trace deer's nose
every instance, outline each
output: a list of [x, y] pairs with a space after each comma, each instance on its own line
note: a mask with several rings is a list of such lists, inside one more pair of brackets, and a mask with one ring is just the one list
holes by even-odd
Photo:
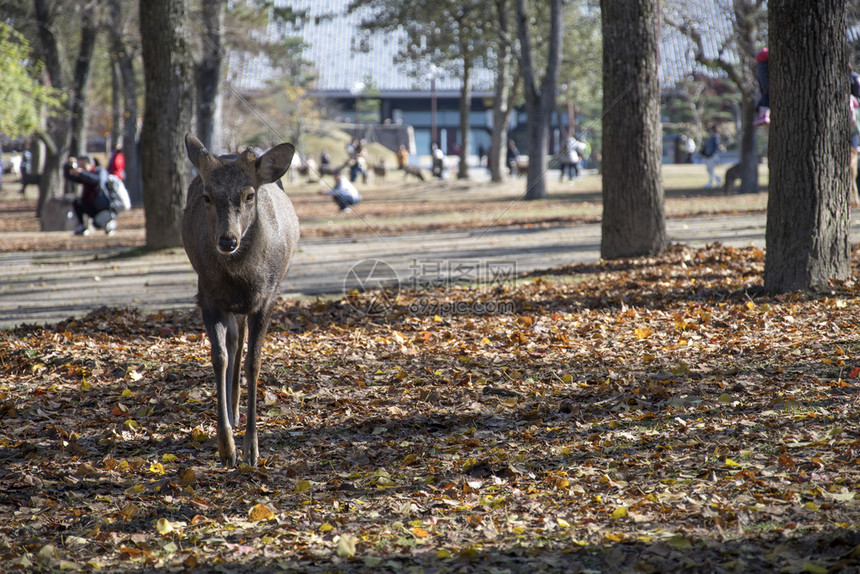
[[238, 241], [236, 237], [230, 236], [220, 236], [218, 243], [219, 250], [223, 253], [231, 253], [235, 251], [238, 245]]

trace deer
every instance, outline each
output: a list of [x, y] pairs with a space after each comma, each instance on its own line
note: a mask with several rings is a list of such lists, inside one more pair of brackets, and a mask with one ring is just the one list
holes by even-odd
[[247, 335], [248, 345], [244, 366], [247, 389], [247, 411], [243, 450], [244, 462], [255, 467], [259, 457], [256, 411], [257, 383], [261, 365], [261, 353], [274, 305], [299, 239], [298, 219], [291, 202], [280, 183], [280, 179], [290, 166], [295, 150], [293, 144], [285, 143], [275, 146], [259, 157], [250, 148], [238, 155], [216, 157], [193, 135], [185, 134], [187, 156], [198, 172], [188, 188], [181, 228], [184, 249], [198, 277], [197, 299], [211, 348], [211, 359], [215, 377], [217, 401], [217, 441], [221, 464], [232, 467], [238, 462], [232, 430], [239, 420], [239, 409], [241, 353]]

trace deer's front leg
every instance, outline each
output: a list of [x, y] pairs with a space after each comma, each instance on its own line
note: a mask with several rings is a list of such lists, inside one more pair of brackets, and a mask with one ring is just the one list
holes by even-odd
[[248, 329], [249, 333], [248, 352], [245, 361], [246, 378], [248, 387], [247, 396], [247, 415], [246, 430], [243, 443], [243, 454], [246, 462], [252, 466], [256, 466], [259, 457], [258, 438], [256, 422], [256, 407], [257, 385], [261, 364], [261, 353], [269, 322], [270, 309], [248, 315]]
[[230, 375], [229, 400], [230, 412], [230, 420], [231, 426], [236, 427], [239, 422], [239, 402], [241, 393], [240, 389], [241, 375], [241, 358], [246, 337], [246, 317], [243, 315], [237, 315], [231, 323], [228, 333], [228, 342], [229, 364], [228, 372]]
[[203, 317], [211, 347], [211, 358], [215, 375], [217, 403], [217, 436], [218, 448], [221, 461], [225, 466], [236, 466], [236, 452], [229, 410], [229, 396], [227, 387], [228, 369], [232, 362], [229, 355], [228, 346], [228, 334], [231, 322], [235, 333], [235, 320], [227, 314], [215, 309], [203, 309]]

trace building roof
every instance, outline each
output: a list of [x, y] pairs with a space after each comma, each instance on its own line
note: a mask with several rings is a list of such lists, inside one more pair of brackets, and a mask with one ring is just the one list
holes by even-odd
[[[431, 89], [428, 73], [411, 74], [395, 61], [404, 34], [401, 30], [387, 35], [375, 34], [368, 39], [370, 50], [362, 51], [357, 47], [360, 40], [359, 23], [367, 13], [366, 9], [348, 15], [346, 9], [350, 0], [275, 0], [275, 6], [289, 6], [296, 10], [307, 10], [309, 17], [296, 28], [270, 25], [267, 33], [271, 37], [300, 36], [305, 46], [302, 56], [313, 64], [318, 75], [316, 89], [334, 97], [349, 97], [360, 83], [371, 84], [381, 93], [392, 95], [426, 94]], [[660, 63], [661, 83], [665, 88], [695, 75], [723, 75], [694, 61], [694, 43], [673, 27], [664, 24], [661, 31]], [[731, 0], [695, 0], [691, 2], [679, 1], [665, 3], [695, 21], [708, 23], [702, 29], [706, 57], [716, 57], [721, 45], [732, 32]], [[240, 88], [250, 90], [262, 88], [276, 73], [263, 57], [243, 57], [232, 53], [229, 64], [233, 78]], [[458, 77], [439, 71], [436, 82], [437, 95], [458, 96], [461, 83]], [[494, 77], [491, 70], [481, 68], [476, 70], [473, 87], [476, 96], [492, 94]], [[735, 53], [727, 53], [723, 58], [738, 59]]]

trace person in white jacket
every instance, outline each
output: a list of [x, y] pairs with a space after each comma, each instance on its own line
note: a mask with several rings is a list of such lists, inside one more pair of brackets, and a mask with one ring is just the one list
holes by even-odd
[[334, 175], [335, 181], [335, 186], [328, 190], [320, 190], [320, 194], [331, 196], [335, 202], [339, 207], [341, 211], [349, 211], [351, 207], [359, 203], [363, 199], [353, 184], [343, 178], [342, 173], [338, 172]]

